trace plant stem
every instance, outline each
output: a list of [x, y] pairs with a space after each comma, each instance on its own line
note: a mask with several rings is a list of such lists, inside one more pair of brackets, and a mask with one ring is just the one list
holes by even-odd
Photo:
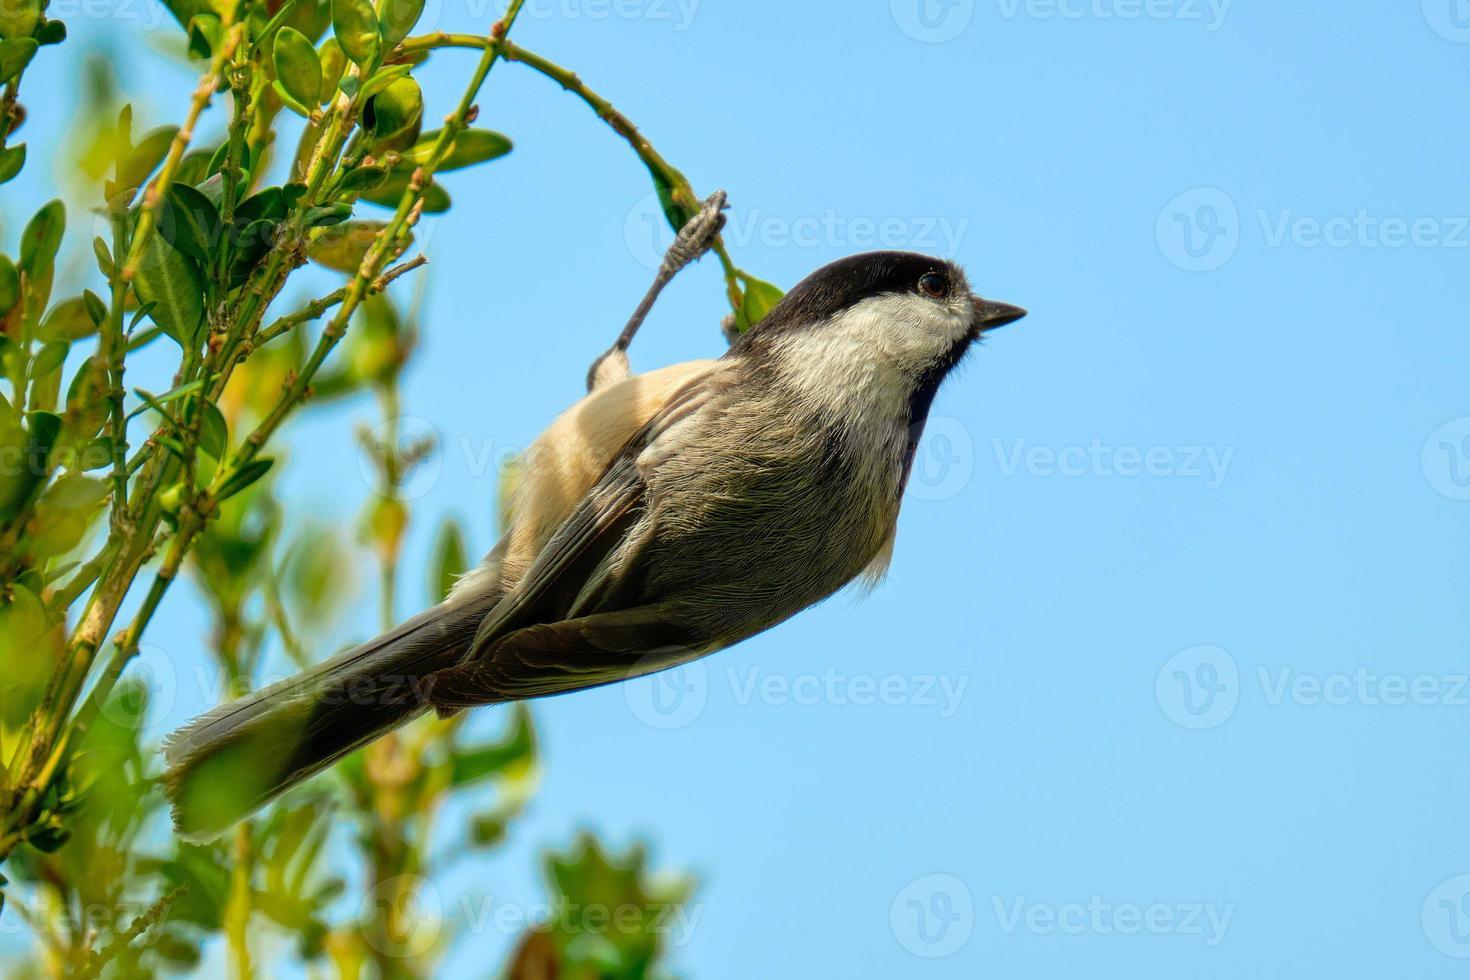
[[[576, 95], [628, 143], [654, 177], [671, 188], [670, 197], [691, 215], [699, 210], [702, 200], [694, 191], [688, 179], [659, 153], [631, 120], [605, 98], [589, 87], [578, 74], [506, 39], [485, 38], [469, 34], [437, 32], [405, 39], [395, 51], [395, 56], [416, 54], [447, 47], [480, 48], [498, 47], [506, 60], [520, 63], [557, 82], [566, 90]], [[731, 259], [721, 237], [717, 236], [712, 249], [720, 259], [726, 283], [727, 297], [733, 310], [740, 310], [743, 295], [738, 279], [739, 271]]]

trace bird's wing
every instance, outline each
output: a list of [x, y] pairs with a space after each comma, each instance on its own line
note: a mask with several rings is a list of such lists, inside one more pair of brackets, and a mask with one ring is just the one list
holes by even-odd
[[[656, 460], [659, 439], [701, 407], [709, 396], [711, 374], [705, 373], [677, 388], [657, 413], [626, 443], [611, 465], [556, 530], [517, 584], [484, 618], [461, 665], [434, 674], [428, 699], [443, 710], [575, 690], [627, 677], [633, 666], [665, 649], [681, 651], [683, 660], [693, 655], [690, 645], [696, 641], [661, 606], [653, 605], [581, 616], [572, 611], [587, 604], [578, 598], [599, 591], [611, 574], [608, 559], [626, 543], [628, 533], [645, 511], [647, 486], [639, 461], [647, 449]], [[620, 571], [637, 566], [638, 554], [619, 553]]]

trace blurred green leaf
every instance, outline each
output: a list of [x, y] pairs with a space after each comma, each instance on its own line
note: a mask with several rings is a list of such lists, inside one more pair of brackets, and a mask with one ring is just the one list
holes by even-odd
[[178, 127], [169, 125], [156, 128], [146, 133], [118, 164], [116, 188], [109, 193], [109, 198], [119, 191], [133, 190], [142, 186], [152, 172], [163, 162], [178, 131]]
[[[452, 142], [449, 150], [436, 168], [436, 172], [448, 172], [498, 158], [511, 152], [513, 145], [509, 138], [497, 132], [481, 129], [471, 129], [459, 134]], [[414, 166], [427, 162], [438, 139], [441, 131], [435, 130], [421, 135], [413, 147], [403, 153], [402, 159], [404, 164]]]
[[187, 28], [188, 38], [187, 52], [191, 58], [202, 60], [210, 58], [222, 39], [222, 23], [220, 17], [213, 13], [198, 13], [189, 20]]
[[[391, 171], [387, 180], [377, 188], [363, 193], [360, 199], [371, 203], [391, 208], [396, 208], [409, 185], [412, 173], [412, 169], [404, 168]], [[436, 182], [431, 182], [424, 194], [424, 214], [438, 214], [449, 210], [451, 203], [450, 195]]]
[[372, 5], [365, 0], [331, 0], [333, 30], [342, 50], [349, 58], [360, 66], [366, 66], [377, 59], [380, 49], [380, 38], [378, 20]]
[[26, 144], [21, 143], [0, 150], [0, 184], [6, 183], [20, 173], [26, 159]]
[[247, 463], [229, 477], [221, 487], [218, 496], [219, 501], [223, 501], [238, 494], [260, 479], [272, 468], [274, 460], [270, 458], [257, 458]]
[[380, 187], [388, 181], [390, 171], [386, 168], [378, 166], [362, 166], [351, 170], [343, 176], [340, 187], [343, 192], [368, 192]]
[[535, 749], [534, 731], [529, 714], [523, 703], [516, 703], [510, 730], [497, 742], [476, 747], [458, 748], [452, 753], [451, 785], [463, 786], [475, 783], [517, 767], [527, 765], [534, 759]]
[[52, 307], [37, 331], [37, 338], [44, 342], [55, 341], [71, 341], [89, 336], [97, 331], [99, 322], [94, 316], [85, 297], [79, 296], [66, 299]]
[[0, 317], [11, 310], [20, 299], [20, 286], [19, 277], [14, 263], [6, 256], [0, 254]]
[[224, 460], [228, 445], [228, 427], [222, 412], [214, 402], [204, 401], [196, 404], [203, 413], [200, 424], [199, 447], [217, 460]]
[[31, 37], [40, 22], [43, 6], [41, 0], [5, 0], [0, 6], [0, 38], [9, 39], [18, 39]]
[[67, 32], [64, 22], [57, 20], [47, 20], [40, 25], [34, 35], [39, 44], [43, 46], [58, 44], [65, 40]]
[[30, 528], [29, 545], [32, 555], [43, 558], [66, 553], [80, 543], [87, 529], [98, 516], [109, 491], [109, 484], [104, 480], [71, 472], [57, 481], [42, 495]]
[[[0, 84], [8, 83], [23, 71], [34, 56], [39, 46], [34, 38], [27, 36], [0, 39]], [[4, 15], [0, 12], [0, 23], [3, 23]]]
[[380, 0], [378, 14], [381, 34], [384, 48], [394, 47], [410, 33], [422, 14], [426, 0]]
[[28, 223], [22, 235], [19, 267], [26, 275], [27, 314], [32, 317], [39, 317], [49, 301], [56, 257], [65, 228], [65, 210], [61, 200], [53, 200], [42, 207]]
[[[386, 226], [385, 222], [363, 221], [350, 221], [332, 228], [315, 239], [307, 250], [311, 259], [319, 264], [343, 273], [354, 274], [358, 272], [369, 249], [378, 235]], [[410, 234], [403, 244], [405, 248], [413, 242]]]
[[451, 519], [446, 519], [442, 525], [435, 542], [431, 562], [432, 577], [430, 584], [431, 601], [441, 601], [448, 596], [456, 581], [468, 568], [468, 556], [463, 532], [458, 523]]

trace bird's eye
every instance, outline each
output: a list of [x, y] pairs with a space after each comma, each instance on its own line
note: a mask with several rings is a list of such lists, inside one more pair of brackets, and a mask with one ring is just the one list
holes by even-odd
[[937, 299], [941, 298], [947, 293], [948, 285], [944, 276], [938, 273], [931, 272], [921, 277], [918, 283], [919, 289], [923, 294], [931, 298]]

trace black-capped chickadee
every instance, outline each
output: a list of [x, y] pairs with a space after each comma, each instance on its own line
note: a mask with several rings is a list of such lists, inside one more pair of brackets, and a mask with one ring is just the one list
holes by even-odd
[[962, 269], [950, 262], [913, 253], [875, 252], [838, 260], [806, 278], [719, 359], [694, 361], [602, 384], [560, 417], [530, 447], [507, 533], [478, 568], [464, 577], [445, 601], [385, 634], [298, 676], [207, 712], [168, 739], [166, 785], [180, 832], [201, 837], [217, 832], [339, 758], [432, 708], [444, 715], [468, 707], [564, 693], [649, 674], [736, 644], [819, 602], [860, 576], [881, 578], [891, 555], [901, 497], [936, 389], [983, 332], [1021, 318], [1025, 310], [973, 295]]

